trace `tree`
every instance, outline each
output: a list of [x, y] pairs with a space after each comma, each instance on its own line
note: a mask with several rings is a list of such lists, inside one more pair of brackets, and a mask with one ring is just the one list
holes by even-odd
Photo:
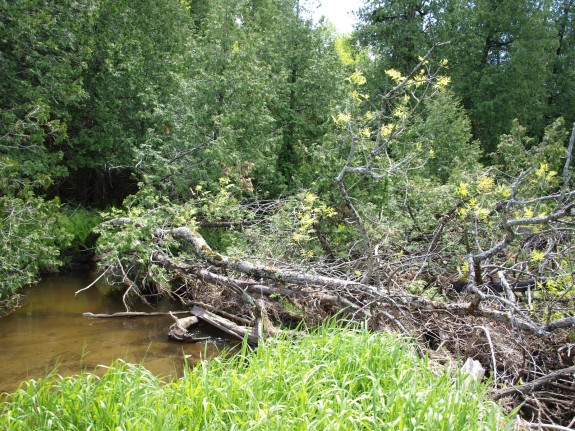
[[480, 0], [475, 2], [458, 2], [446, 20], [447, 30], [444, 37], [452, 42], [445, 49], [445, 55], [450, 61], [450, 73], [455, 93], [461, 98], [471, 117], [475, 137], [481, 140], [484, 149], [489, 153], [495, 149], [500, 135], [510, 130], [512, 120], [516, 118], [523, 124], [528, 124], [532, 132], [540, 136], [546, 123], [547, 101], [552, 55], [556, 46], [548, 12], [544, 4], [523, 0], [508, 0], [502, 1]]
[[294, 186], [307, 154], [311, 151], [325, 133], [332, 102], [338, 95], [338, 82], [342, 81], [341, 66], [335, 54], [333, 37], [327, 28], [322, 27], [314, 28], [310, 18], [306, 15], [301, 1], [285, 1], [283, 6], [291, 9], [291, 18], [280, 23], [281, 27], [275, 29], [276, 43], [281, 43], [285, 48], [284, 54], [274, 66], [279, 67], [281, 71], [278, 77], [282, 77], [282, 81], [276, 82], [280, 89], [279, 98], [279, 108], [276, 112], [282, 132], [282, 144], [279, 155], [278, 166], [286, 184]]
[[275, 89], [271, 86], [269, 65], [258, 56], [258, 48], [264, 41], [263, 36], [253, 31], [244, 17], [245, 2], [231, 0], [222, 2], [214, 1], [205, 3], [201, 23], [194, 34], [194, 44], [187, 79], [195, 126], [196, 143], [209, 142], [196, 158], [196, 173], [187, 181], [200, 182], [205, 186], [212, 187], [220, 177], [229, 177], [242, 182], [245, 192], [250, 193], [256, 190], [265, 190], [271, 188], [274, 182], [278, 140], [275, 130], [275, 119], [272, 115], [269, 106], [273, 104]]
[[258, 46], [258, 55], [270, 68], [270, 83], [274, 96], [269, 107], [276, 122], [276, 132], [280, 138], [280, 147], [278, 152], [277, 167], [279, 175], [275, 192], [284, 191], [286, 186], [293, 187], [309, 181], [302, 173], [302, 168], [313, 151], [328, 130], [330, 114], [333, 102], [342, 94], [343, 66], [336, 54], [334, 33], [321, 24], [314, 26], [304, 1], [299, 0], [283, 0], [278, 2], [268, 1], [251, 2], [247, 22], [252, 31], [264, 38]]
[[214, 189], [220, 177], [229, 177], [241, 186], [247, 194], [254, 192], [266, 195], [276, 195], [286, 191], [286, 185], [308, 181], [308, 177], [300, 172], [307, 156], [326, 131], [332, 102], [340, 88], [341, 65], [335, 52], [331, 33], [324, 27], [315, 28], [310, 20], [303, 16], [303, 9], [294, 2], [227, 0], [191, 4], [190, 9], [195, 24], [188, 68], [183, 77], [179, 103], [175, 103], [176, 117], [189, 123], [182, 126], [181, 140], [167, 146], [164, 137], [163, 155], [156, 152], [158, 159], [148, 165], [155, 173], [156, 178], [169, 178], [180, 195], [189, 193], [190, 186], [197, 184]]
[[69, 124], [71, 120], [71, 110], [87, 97], [82, 85], [82, 76], [90, 49], [91, 39], [88, 34], [95, 11], [95, 1], [87, 0], [81, 2], [64, 0], [52, 2], [39, 1], [1, 1], [0, 50], [2, 58], [0, 65], [0, 147], [1, 155], [10, 160], [10, 168], [2, 173], [13, 175], [12, 181], [46, 187], [55, 178], [66, 173], [61, 164], [62, 152], [67, 149]]
[[25, 284], [35, 281], [41, 271], [56, 268], [61, 262], [58, 251], [71, 240], [59, 222], [59, 201], [40, 197], [54, 182], [66, 174], [66, 166], [62, 161], [63, 155], [69, 148], [69, 126], [72, 120], [72, 112], [86, 97], [82, 84], [82, 76], [91, 45], [90, 31], [97, 4], [93, 0], [75, 1], [21, 1], [0, 1], [0, 229], [2, 262], [0, 266], [0, 314], [11, 307], [16, 291]]
[[[372, 72], [366, 72], [369, 78], [373, 77], [382, 82], [385, 69], [395, 67], [404, 73], [417, 62], [417, 52], [422, 52], [439, 43], [449, 42], [436, 51], [435, 61], [448, 60], [450, 68], [446, 73], [452, 78], [452, 90], [461, 101], [471, 119], [473, 136], [480, 141], [486, 153], [494, 152], [500, 135], [510, 130], [512, 120], [516, 118], [523, 124], [528, 124], [531, 132], [540, 137], [547, 122], [555, 116], [565, 115], [549, 107], [560, 99], [558, 90], [550, 100], [551, 88], [567, 89], [569, 80], [563, 78], [565, 71], [559, 64], [566, 58], [564, 53], [556, 55], [558, 41], [569, 34], [569, 24], [563, 27], [561, 23], [570, 23], [571, 4], [550, 8], [551, 3], [525, 0], [429, 1], [402, 0], [390, 2], [368, 1], [360, 13], [361, 22], [355, 35], [359, 43], [379, 55]], [[572, 111], [563, 103], [561, 109]]]
[[398, 156], [405, 151], [405, 147], [413, 146], [414, 142], [421, 146], [423, 159], [420, 160], [421, 170], [413, 174], [437, 179], [444, 184], [450, 179], [455, 180], [462, 174], [472, 172], [477, 169], [481, 154], [478, 141], [473, 141], [472, 137], [470, 120], [463, 108], [452, 93], [448, 91], [437, 92], [437, 93], [425, 102], [421, 116], [415, 119], [413, 124], [399, 144], [400, 148]]
[[106, 205], [111, 199], [112, 188], [119, 182], [128, 182], [137, 165], [143, 162], [142, 151], [161, 151], [158, 135], [170, 140], [170, 132], [177, 120], [172, 114], [173, 95], [181, 91], [179, 79], [183, 71], [189, 44], [190, 17], [184, 5], [172, 0], [135, 2], [103, 0], [100, 5], [96, 20], [91, 30], [95, 41], [82, 77], [87, 98], [73, 113], [73, 121], [69, 129], [72, 147], [65, 153], [65, 162], [74, 173], [67, 184], [61, 185], [61, 189], [72, 188], [72, 196], [89, 204]]
[[358, 15], [360, 22], [354, 36], [361, 46], [368, 47], [371, 52], [378, 55], [378, 63], [387, 68], [393, 67], [405, 74], [418, 64], [418, 55], [428, 50], [434, 43], [434, 28], [436, 24], [437, 10], [441, 2], [434, 0], [395, 0], [391, 1], [379, 0], [365, 2]]
[[575, 96], [575, 68], [573, 65], [575, 61], [575, 2], [572, 0], [557, 0], [552, 2], [552, 17], [554, 25], [554, 33], [556, 41], [556, 49], [551, 64], [551, 75], [549, 85], [549, 111], [547, 115], [548, 121], [562, 116], [569, 125], [575, 120], [575, 109], [572, 102]]

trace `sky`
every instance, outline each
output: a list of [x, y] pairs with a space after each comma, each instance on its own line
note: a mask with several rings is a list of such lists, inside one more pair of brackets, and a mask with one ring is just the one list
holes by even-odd
[[350, 13], [353, 11], [357, 11], [364, 2], [361, 0], [321, 0], [321, 6], [314, 15], [318, 20], [321, 15], [324, 15], [336, 28], [339, 33], [348, 33], [352, 31], [353, 25], [356, 21], [355, 17]]

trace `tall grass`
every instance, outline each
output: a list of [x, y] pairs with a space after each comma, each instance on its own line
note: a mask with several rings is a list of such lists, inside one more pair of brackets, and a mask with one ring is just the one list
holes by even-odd
[[486, 399], [484, 386], [477, 383], [465, 388], [462, 377], [449, 372], [438, 374], [432, 371], [426, 362], [419, 359], [408, 342], [392, 336], [329, 326], [302, 338], [270, 340], [253, 352], [246, 349], [229, 359], [219, 358], [187, 370], [183, 378], [165, 383], [141, 367], [118, 362], [101, 378], [87, 372], [78, 376], [62, 378], [53, 374], [44, 379], [26, 383], [15, 393], [4, 397], [0, 410], [0, 428], [8, 430], [329, 430], [499, 430], [511, 425], [497, 406]]

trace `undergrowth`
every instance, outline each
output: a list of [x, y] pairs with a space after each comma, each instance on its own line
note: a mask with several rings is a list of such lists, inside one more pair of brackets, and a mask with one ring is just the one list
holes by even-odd
[[16, 393], [4, 395], [0, 407], [0, 428], [6, 430], [342, 430], [497, 430], [509, 428], [512, 424], [496, 404], [487, 400], [485, 386], [476, 382], [466, 387], [463, 377], [450, 370], [435, 373], [426, 360], [420, 360], [409, 343], [396, 337], [384, 334], [374, 334], [362, 329], [345, 329], [328, 325], [306, 337], [270, 339], [253, 352], [247, 346], [236, 356], [207, 361], [187, 370], [184, 377], [170, 382], [164, 382], [140, 366], [118, 362], [101, 377], [86, 372], [74, 377], [60, 377], [55, 372], [40, 380], [32, 380], [23, 384]]
[[90, 235], [94, 229], [101, 221], [101, 216], [95, 211], [80, 207], [65, 206], [60, 214], [59, 221], [60, 225], [72, 236], [72, 243], [77, 247], [86, 246]]

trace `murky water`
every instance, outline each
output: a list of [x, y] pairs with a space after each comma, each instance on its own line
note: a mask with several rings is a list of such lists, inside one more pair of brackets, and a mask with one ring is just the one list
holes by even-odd
[[[142, 363], [155, 374], [172, 377], [180, 375], [183, 369], [183, 354], [190, 355], [189, 361], [196, 361], [215, 356], [225, 347], [230, 345], [219, 332], [215, 333], [206, 328], [198, 329], [197, 337], [212, 335], [214, 342], [194, 344], [180, 344], [167, 340], [168, 327], [174, 322], [169, 316], [95, 319], [83, 317], [82, 312], [107, 313], [124, 311], [120, 298], [102, 294], [102, 285], [95, 286], [75, 297], [74, 292], [88, 285], [97, 275], [93, 274], [66, 274], [49, 276], [40, 283], [25, 290], [25, 298], [21, 307], [11, 314], [0, 319], [0, 392], [13, 392], [23, 380], [40, 377], [57, 367], [59, 374], [68, 375], [77, 373], [83, 369], [97, 372], [119, 358], [134, 363]], [[160, 309], [166, 310], [170, 307], [164, 304]]]

